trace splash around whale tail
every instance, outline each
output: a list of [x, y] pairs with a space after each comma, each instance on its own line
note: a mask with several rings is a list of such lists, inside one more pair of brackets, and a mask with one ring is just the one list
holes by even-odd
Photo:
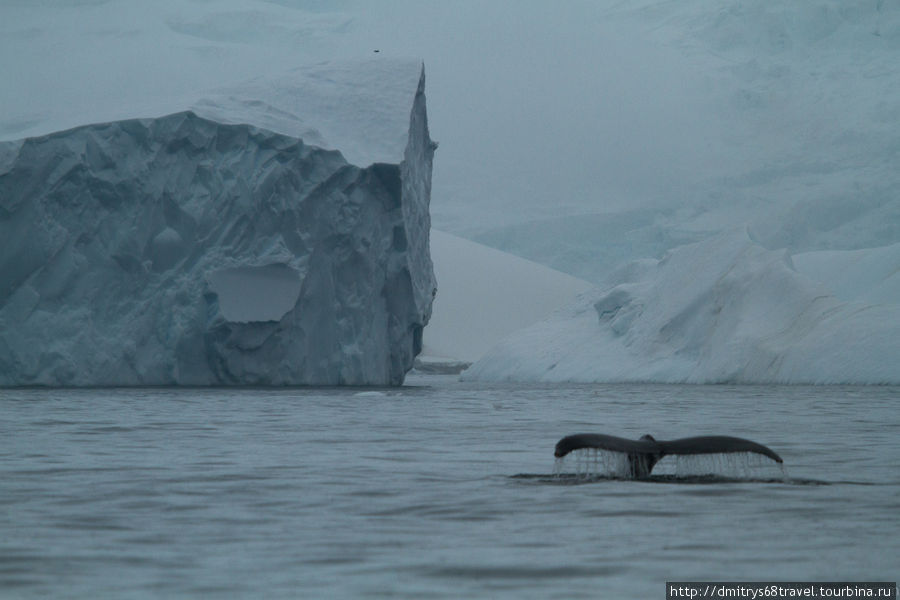
[[604, 434], [583, 433], [564, 437], [556, 444], [554, 455], [559, 459], [573, 451], [584, 448], [591, 448], [627, 454], [630, 474], [634, 477], [647, 477], [657, 462], [666, 455], [686, 455], [736, 453], [756, 453], [767, 457], [779, 463], [783, 463], [782, 458], [771, 449], [761, 444], [742, 438], [727, 436], [700, 436], [684, 438], [668, 441], [658, 441], [648, 434], [637, 440], [632, 440]]

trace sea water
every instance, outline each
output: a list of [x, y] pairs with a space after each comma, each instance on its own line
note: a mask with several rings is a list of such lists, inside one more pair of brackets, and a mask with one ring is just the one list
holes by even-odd
[[[476, 385], [441, 376], [411, 376], [404, 387], [392, 389], [37, 389], [0, 391], [0, 598], [296, 598], [300, 597], [497, 598], [663, 598], [665, 580], [897, 580], [900, 550], [900, 391], [894, 387], [668, 386], [638, 385]], [[787, 477], [682, 477], [676, 467], [647, 482], [600, 477], [571, 479], [555, 473], [554, 445], [562, 436], [584, 432], [666, 439], [695, 435], [733, 435], [764, 443], [784, 458]]]

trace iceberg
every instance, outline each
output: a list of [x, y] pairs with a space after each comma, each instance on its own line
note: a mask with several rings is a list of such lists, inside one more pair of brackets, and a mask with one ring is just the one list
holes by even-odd
[[422, 332], [430, 317], [435, 281], [429, 251], [431, 170], [435, 145], [429, 137], [424, 91], [424, 69], [419, 61], [382, 60], [335, 64], [325, 63], [204, 95], [173, 114], [101, 122], [0, 144], [0, 337], [0, 385], [106, 386], [135, 385], [400, 385], [422, 346]]
[[[509, 336], [463, 373], [463, 379], [485, 381], [845, 384], [900, 384], [900, 303], [839, 299], [829, 288], [797, 270], [787, 252], [768, 250], [753, 241], [745, 228], [674, 249], [659, 260], [645, 259], [629, 264], [614, 275], [607, 286], [597, 289], [538, 323]], [[848, 280], [882, 278], [886, 290], [895, 285], [897, 249], [889, 246], [879, 252], [845, 254], [844, 261], [865, 265], [854, 273], [847, 273]], [[812, 270], [833, 256], [801, 256], [804, 269]], [[848, 286], [838, 281], [837, 290]]]

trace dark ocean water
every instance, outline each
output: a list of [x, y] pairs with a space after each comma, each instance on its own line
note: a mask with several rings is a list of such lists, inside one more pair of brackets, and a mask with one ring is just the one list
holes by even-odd
[[[295, 598], [299, 597], [498, 598], [665, 598], [665, 580], [897, 580], [900, 568], [900, 389], [884, 387], [667, 386], [638, 385], [492, 386], [459, 383], [450, 378], [417, 376], [398, 389], [178, 389], [0, 390], [0, 598]], [[713, 433], [747, 437], [770, 446], [785, 459], [786, 473], [684, 478], [664, 474], [649, 482], [554, 475], [553, 444], [564, 435], [586, 430], [635, 437], [648, 432], [662, 439]]]

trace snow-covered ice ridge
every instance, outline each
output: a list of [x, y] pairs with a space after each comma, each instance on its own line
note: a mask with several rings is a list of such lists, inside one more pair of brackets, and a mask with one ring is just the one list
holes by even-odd
[[424, 69], [419, 61], [383, 60], [343, 64], [323, 64], [201, 96], [173, 114], [102, 122], [0, 144], [0, 385], [182, 385], [401, 384], [421, 347], [422, 331], [430, 316], [435, 282], [428, 247], [432, 160], [435, 145], [429, 137], [424, 91]]
[[[646, 259], [629, 264], [614, 276], [609, 286], [598, 288], [545, 320], [508, 337], [462, 374], [465, 380], [484, 380], [611, 382], [853, 384], [900, 384], [900, 305], [890, 291], [897, 288], [896, 274], [900, 266], [900, 245], [873, 250], [805, 254], [799, 257], [797, 269], [788, 253], [764, 249], [741, 228], [698, 243], [679, 246], [660, 260]], [[816, 272], [819, 276], [830, 268], [834, 286], [828, 287], [803, 274]], [[859, 282], [865, 282], [855, 297], [853, 291]]]

